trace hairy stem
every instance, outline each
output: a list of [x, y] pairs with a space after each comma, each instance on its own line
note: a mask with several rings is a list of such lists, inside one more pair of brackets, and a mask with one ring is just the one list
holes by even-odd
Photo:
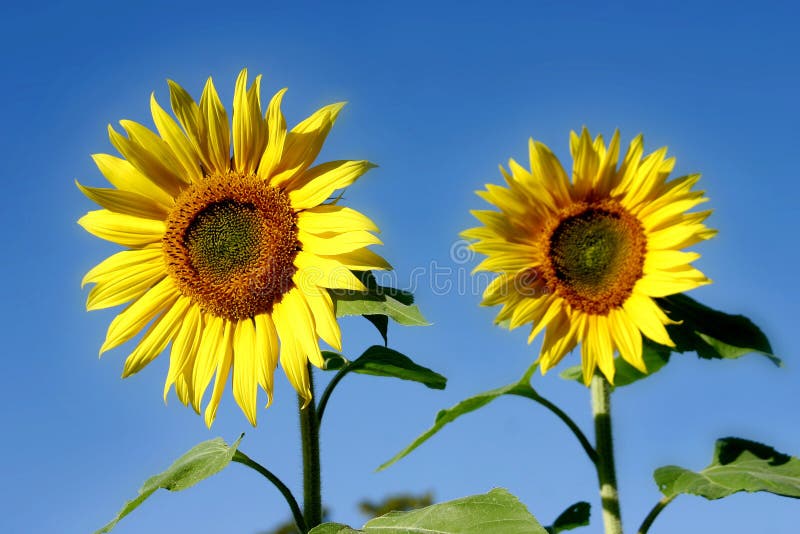
[[595, 449], [598, 456], [597, 469], [602, 507], [603, 520], [606, 534], [622, 534], [622, 526], [613, 450], [610, 398], [611, 386], [603, 376], [596, 375], [592, 378], [591, 387], [591, 394], [595, 431], [596, 444]]
[[[306, 401], [298, 395], [303, 458], [303, 484], [304, 490], [303, 515], [307, 528], [311, 529], [320, 524], [322, 520], [321, 475], [319, 437], [319, 421], [316, 411], [316, 406], [313, 400], [304, 407]], [[314, 390], [312, 369], [310, 365], [308, 369], [309, 379], [309, 386], [313, 397]]]

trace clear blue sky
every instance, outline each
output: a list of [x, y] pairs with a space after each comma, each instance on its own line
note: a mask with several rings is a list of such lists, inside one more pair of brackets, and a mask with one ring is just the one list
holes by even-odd
[[[381, 165], [347, 192], [350, 204], [371, 215], [383, 230], [383, 253], [396, 267], [400, 286], [418, 266], [462, 267], [450, 261], [450, 248], [459, 231], [474, 223], [467, 210], [484, 205], [472, 191], [500, 179], [496, 166], [511, 157], [525, 160], [529, 135], [544, 141], [567, 162], [568, 131], [584, 126], [607, 135], [619, 127], [626, 141], [643, 131], [648, 150], [668, 144], [679, 173], [702, 172], [719, 237], [700, 246], [700, 266], [716, 283], [693, 293], [708, 305], [747, 314], [763, 326], [787, 367], [779, 370], [758, 355], [731, 362], [705, 362], [692, 355], [677, 357], [661, 374], [617, 393], [614, 404], [624, 523], [632, 530], [660, 496], [651, 477], [654, 468], [669, 463], [698, 468], [708, 464], [715, 438], [732, 435], [766, 442], [787, 453], [800, 454], [800, 372], [795, 345], [798, 286], [798, 69], [797, 8], [789, 3], [620, 3], [533, 2], [501, 3], [271, 3], [98, 3], [80, 8], [68, 2], [5, 4], [0, 13], [3, 207], [4, 246], [2, 300], [3, 343], [0, 532], [84, 533], [103, 525], [147, 478], [197, 442], [219, 435], [230, 441], [244, 430], [243, 450], [269, 466], [299, 493], [300, 467], [294, 396], [285, 378], [278, 375], [275, 405], [259, 415], [259, 428], [251, 429], [227, 391], [212, 431], [172, 396], [166, 408], [161, 399], [166, 357], [129, 380], [120, 380], [124, 349], [96, 356], [113, 311], [85, 313], [82, 273], [116, 249], [83, 232], [74, 221], [92, 206], [72, 185], [75, 178], [95, 186], [103, 183], [89, 155], [111, 151], [105, 125], [127, 118], [150, 124], [148, 99], [151, 91], [167, 104], [166, 78], [180, 81], [196, 96], [210, 74], [229, 107], [235, 76], [243, 66], [265, 75], [264, 96], [288, 85], [284, 109], [291, 124], [326, 102], [350, 101], [322, 154], [329, 159], [369, 159]], [[348, 377], [332, 400], [322, 432], [325, 496], [336, 520], [361, 525], [355, 502], [397, 491], [433, 491], [438, 501], [486, 491], [497, 485], [511, 489], [545, 523], [577, 499], [597, 503], [595, 475], [572, 437], [550, 414], [521, 399], [505, 399], [456, 423], [401, 463], [378, 475], [372, 471], [430, 424], [436, 411], [476, 392], [514, 381], [534, 358], [539, 345], [526, 346], [524, 331], [509, 333], [491, 326], [496, 310], [478, 308], [479, 295], [455, 289], [444, 295], [422, 282], [416, 297], [433, 327], [391, 328], [389, 344], [450, 378], [448, 389], [439, 393], [415, 384], [358, 376]], [[252, 472], [236, 464], [213, 479], [181, 494], [160, 493], [118, 525], [117, 532], [256, 532], [288, 517], [281, 496]], [[712, 502], [682, 496], [663, 513], [651, 532], [794, 533], [798, 502], [758, 493]], [[589, 428], [589, 392], [552, 374], [534, 383]], [[361, 319], [344, 320], [345, 354], [355, 356], [379, 338]], [[597, 506], [594, 523], [586, 532], [601, 532]]]

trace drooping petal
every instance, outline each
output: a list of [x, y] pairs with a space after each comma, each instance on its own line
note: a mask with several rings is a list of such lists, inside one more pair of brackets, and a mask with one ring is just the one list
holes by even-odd
[[257, 352], [258, 348], [256, 341], [256, 329], [252, 319], [247, 318], [237, 322], [235, 329], [233, 343], [233, 394], [236, 401], [252, 425], [256, 426], [256, 405], [258, 385], [258, 358], [263, 356]]

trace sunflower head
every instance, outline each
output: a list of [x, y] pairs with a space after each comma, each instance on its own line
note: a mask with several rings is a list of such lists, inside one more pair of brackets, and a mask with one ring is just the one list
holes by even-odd
[[125, 363], [123, 377], [135, 373], [170, 346], [170, 365], [163, 395], [174, 386], [180, 400], [199, 411], [206, 391], [214, 378], [211, 395], [205, 409], [206, 424], [211, 425], [230, 374], [235, 399], [251, 423], [255, 424], [257, 390], [260, 385], [271, 401], [274, 371], [279, 362], [299, 394], [310, 401], [308, 364], [322, 366], [319, 339], [340, 350], [341, 336], [328, 289], [367, 290], [351, 270], [390, 269], [389, 265], [367, 247], [381, 243], [374, 234], [378, 228], [363, 215], [332, 200], [335, 191], [348, 186], [373, 166], [365, 161], [336, 161], [313, 165], [343, 104], [325, 106], [289, 130], [280, 108], [285, 90], [278, 91], [262, 114], [259, 77], [248, 87], [246, 69], [236, 81], [231, 122], [210, 78], [198, 103], [176, 83], [169, 81], [173, 118], [151, 97], [151, 109], [156, 131], [131, 121], [120, 121], [126, 136], [109, 127], [110, 140], [122, 157], [98, 153], [93, 158], [113, 188], [77, 187], [103, 208], [89, 213], [78, 221], [89, 233], [126, 247], [89, 271], [83, 283], [93, 283], [86, 308], [99, 309], [130, 303], [112, 322], [100, 352], [109, 350], [144, 332]]
[[671, 321], [652, 299], [692, 289], [711, 282], [690, 264], [700, 255], [682, 250], [716, 234], [702, 223], [711, 211], [688, 211], [707, 200], [702, 191], [692, 190], [700, 175], [691, 175], [669, 180], [675, 159], [666, 157], [666, 148], [644, 156], [642, 136], [633, 139], [620, 162], [619, 133], [615, 132], [607, 146], [600, 135], [593, 140], [585, 128], [580, 135], [572, 132], [570, 145], [573, 162], [571, 179], [548, 147], [531, 139], [529, 145], [530, 171], [511, 159], [508, 172], [501, 167], [506, 186], [489, 184], [477, 194], [499, 209], [472, 212], [483, 225], [466, 231], [461, 235], [474, 241], [471, 248], [487, 256], [475, 269], [498, 273], [484, 293], [483, 305], [503, 305], [496, 321], [509, 323], [511, 328], [532, 323], [529, 342], [545, 330], [539, 361], [543, 373], [551, 368], [580, 343], [584, 380], [588, 384], [597, 367], [613, 383], [615, 353], [643, 372], [647, 372], [642, 355], [642, 336], [662, 345], [674, 346], [665, 328]]

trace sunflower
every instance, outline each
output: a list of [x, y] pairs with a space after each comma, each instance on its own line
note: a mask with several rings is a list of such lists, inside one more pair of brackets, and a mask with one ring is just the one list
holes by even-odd
[[501, 211], [479, 210], [471, 212], [484, 226], [468, 229], [461, 236], [475, 240], [472, 249], [487, 256], [474, 270], [498, 273], [483, 293], [483, 306], [503, 305], [495, 320], [514, 328], [532, 322], [529, 344], [542, 330], [546, 330], [538, 361], [544, 374], [580, 343], [584, 383], [588, 384], [597, 367], [613, 384], [615, 352], [640, 371], [647, 373], [642, 350], [643, 336], [661, 345], [675, 346], [664, 326], [673, 323], [653, 300], [711, 283], [701, 272], [690, 265], [700, 254], [680, 250], [710, 238], [717, 232], [702, 224], [711, 211], [687, 212], [707, 200], [702, 191], [691, 190], [701, 176], [695, 174], [669, 180], [675, 162], [663, 148], [643, 157], [643, 136], [634, 138], [619, 166], [619, 132], [615, 132], [607, 147], [600, 135], [593, 140], [585, 127], [580, 136], [571, 131], [570, 143], [573, 165], [571, 181], [556, 157], [544, 144], [529, 140], [530, 172], [512, 159], [509, 163], [510, 174], [500, 167], [508, 187], [489, 184], [478, 195]]
[[88, 311], [131, 303], [112, 320], [100, 353], [113, 349], [145, 330], [125, 362], [123, 378], [138, 372], [171, 344], [164, 399], [173, 385], [180, 401], [198, 411], [213, 377], [214, 383], [204, 414], [206, 425], [211, 426], [230, 373], [234, 398], [251, 424], [255, 425], [258, 386], [267, 391], [267, 406], [271, 403], [275, 368], [279, 361], [293, 387], [308, 402], [311, 398], [307, 362], [319, 367], [323, 364], [318, 338], [340, 351], [341, 335], [328, 289], [367, 290], [351, 270], [390, 269], [389, 264], [366, 247], [382, 242], [372, 233], [379, 231], [367, 217], [330, 199], [334, 191], [350, 185], [374, 165], [366, 161], [332, 161], [311, 167], [344, 104], [323, 107], [288, 131], [280, 106], [286, 89], [274, 95], [262, 116], [259, 75], [248, 88], [246, 68], [235, 82], [232, 125], [210, 77], [197, 104], [181, 86], [169, 80], [172, 110], [177, 122], [150, 96], [151, 112], [157, 133], [136, 122], [120, 121], [126, 137], [109, 126], [110, 141], [123, 157], [101, 154], [92, 157], [113, 188], [77, 187], [103, 209], [89, 212], [77, 222], [89, 233], [128, 248], [107, 258], [87, 273], [82, 284], [95, 283], [88, 295]]

